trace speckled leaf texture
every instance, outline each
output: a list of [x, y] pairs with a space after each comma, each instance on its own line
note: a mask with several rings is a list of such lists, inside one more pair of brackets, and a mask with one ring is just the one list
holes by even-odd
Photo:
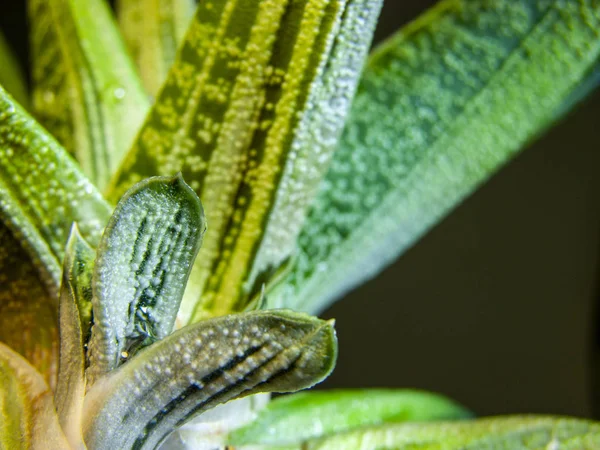
[[199, 195], [207, 212], [209, 230], [193, 272], [180, 314], [181, 323], [244, 309], [250, 297], [260, 291], [262, 284], [291, 254], [301, 220], [326, 167], [345, 118], [381, 4], [381, 0], [263, 0], [218, 0], [201, 3], [165, 85], [123, 166], [113, 181], [110, 198], [116, 200], [127, 187], [147, 176], [182, 171], [185, 178]]
[[194, 14], [196, 4], [195, 0], [116, 0], [116, 9], [119, 26], [129, 51], [136, 64], [145, 89], [152, 96], [156, 96], [165, 79], [170, 68], [174, 61], [178, 46], [182, 40]]
[[465, 408], [442, 396], [430, 393], [411, 390], [374, 389], [357, 389], [353, 390], [337, 390], [304, 392], [277, 398], [269, 403], [258, 415], [256, 420], [230, 434], [228, 443], [235, 447], [255, 445], [276, 446], [299, 444], [307, 440], [389, 422], [408, 422], [459, 419], [468, 418], [472, 416]]
[[520, 149], [553, 121], [559, 109], [600, 55], [600, 3], [596, 0], [560, 1], [538, 0], [445, 0], [383, 44], [373, 54], [364, 73], [341, 143], [300, 236], [298, 254], [294, 267], [285, 281], [269, 298], [271, 307], [282, 303], [295, 309], [318, 311], [350, 289], [378, 273], [514, 155]]
[[126, 51], [111, 12], [105, 0], [29, 0], [28, 5], [31, 28], [31, 41], [33, 72], [33, 107], [36, 117], [79, 162], [85, 173], [101, 191], [123, 158], [147, 112], [149, 103], [133, 64]]
[[93, 246], [97, 245], [101, 232], [107, 221], [112, 209], [89, 180], [84, 176], [79, 167], [63, 148], [0, 87], [0, 218], [18, 240], [37, 268], [52, 298], [58, 298], [64, 249], [72, 223], [77, 222], [82, 235]]
[[93, 325], [89, 351], [90, 366], [86, 373], [90, 385], [100, 376], [127, 360], [138, 348], [164, 338], [171, 333], [191, 268], [200, 247], [205, 227], [204, 213], [198, 197], [179, 175], [174, 177], [153, 177], [137, 184], [126, 193], [118, 204], [106, 227], [98, 247], [92, 282]]
[[143, 450], [156, 448], [170, 432], [197, 414], [234, 398], [261, 392], [288, 392], [308, 387], [324, 379], [333, 369], [337, 353], [337, 343], [332, 323], [291, 311], [259, 311], [215, 318], [190, 325], [141, 351], [128, 362], [98, 382], [89, 390], [85, 400], [84, 421], [84, 432], [86, 444], [95, 450], [132, 449]]
[[316, 450], [338, 450], [342, 449], [363, 450], [411, 450], [415, 449], [424, 450], [595, 450], [600, 448], [600, 424], [577, 419], [533, 417], [511, 417], [507, 418], [493, 418], [454, 423], [410, 424], [390, 425], [360, 430], [308, 444], [301, 449]]
[[0, 450], [64, 450], [70, 448], [60, 428], [54, 408], [51, 391], [39, 373], [24, 359], [11, 349], [0, 343]]

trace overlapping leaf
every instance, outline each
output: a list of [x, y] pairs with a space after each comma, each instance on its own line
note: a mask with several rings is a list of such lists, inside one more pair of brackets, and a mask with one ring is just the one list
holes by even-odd
[[94, 322], [89, 349], [90, 368], [86, 371], [90, 385], [100, 376], [115, 368], [142, 346], [166, 337], [173, 329], [177, 313], [191, 268], [201, 244], [201, 239], [205, 229], [204, 214], [200, 200], [179, 175], [175, 177], [154, 177], [137, 184], [121, 199], [108, 223], [98, 248], [98, 257], [95, 263], [93, 279], [93, 302]]
[[28, 107], [28, 96], [25, 84], [25, 77], [16, 59], [16, 58], [1, 32], [0, 33], [0, 86], [4, 87], [19, 103], [25, 107]]
[[331, 323], [290, 311], [260, 311], [216, 318], [188, 326], [141, 351], [127, 363], [99, 381], [89, 390], [85, 400], [84, 423], [85, 440], [88, 447], [98, 450], [109, 449], [154, 449], [174, 429], [201, 412], [234, 398], [260, 392], [287, 392], [311, 386], [326, 377], [334, 366], [337, 348], [335, 333]]
[[[229, 311], [244, 309], [250, 296], [259, 291], [261, 285], [289, 256], [307, 205], [326, 166], [343, 122], [381, 4], [381, 0], [346, 0], [258, 1], [219, 0], [201, 3], [165, 85], [112, 187], [111, 198], [116, 200], [127, 187], [147, 176], [180, 171], [200, 196], [207, 211], [210, 227], [193, 273], [180, 316], [183, 322]], [[201, 292], [202, 304], [197, 306]]]
[[111, 13], [105, 0], [29, 0], [28, 4], [30, 21], [32, 27], [31, 38], [34, 89], [33, 94], [33, 109], [38, 119], [79, 162], [85, 174], [102, 190], [121, 161], [146, 113], [149, 104], [132, 62], [129, 58]]
[[339, 148], [299, 239], [299, 253], [293, 270], [275, 294], [270, 295], [271, 305], [281, 304], [314, 312], [375, 274], [411, 245], [437, 221], [549, 124], [600, 56], [600, 3], [587, 1], [555, 2], [542, 0], [490, 1], [479, 0], [459, 1], [443, 1], [423, 17], [411, 24], [375, 51], [366, 70]]
[[301, 448], [312, 450], [335, 450], [342, 449], [365, 450], [377, 449], [402, 450], [416, 449], [423, 450], [575, 450], [594, 450], [600, 447], [600, 424], [583, 420], [560, 418], [534, 417], [516, 417], [482, 419], [475, 421], [423, 424], [388, 425], [369, 429], [364, 429], [306, 444]]
[[116, 7], [119, 25], [128, 48], [138, 68], [139, 73], [145, 88], [150, 95], [155, 96], [161, 87], [174, 60], [178, 45], [181, 41], [193, 16], [195, 8], [195, 0], [117, 0]]
[[33, 449], [64, 450], [70, 448], [59, 426], [52, 399], [52, 394], [42, 377], [24, 358], [0, 342], [0, 450], [29, 450]]
[[277, 446], [298, 444], [308, 440], [387, 422], [413, 422], [417, 421], [459, 419], [470, 417], [470, 413], [465, 408], [441, 396], [425, 392], [405, 390], [379, 389], [365, 389], [363, 390], [342, 390], [307, 392], [278, 398], [271, 402], [259, 414], [257, 419], [244, 427], [233, 432], [229, 437], [229, 444], [235, 446], [256, 445]]
[[82, 173], [79, 167], [59, 144], [12, 99], [4, 90], [0, 87], [0, 218], [19, 241], [35, 264], [52, 297], [57, 299], [64, 249], [72, 222], [77, 222], [82, 234], [92, 245], [96, 245], [112, 209], [89, 180]]

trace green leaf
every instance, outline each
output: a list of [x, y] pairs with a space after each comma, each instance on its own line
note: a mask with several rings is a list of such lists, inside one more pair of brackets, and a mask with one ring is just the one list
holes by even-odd
[[19, 103], [25, 107], [27, 107], [29, 102], [27, 91], [25, 84], [25, 78], [16, 58], [5, 39], [4, 35], [0, 31], [0, 85], [10, 93]]
[[15, 102], [4, 90], [0, 87], [0, 218], [20, 241], [38, 269], [51, 297], [57, 298], [61, 277], [64, 249], [72, 223], [77, 222], [84, 238], [93, 246], [97, 244], [102, 230], [111, 212], [112, 208], [101, 196], [94, 186], [81, 172], [79, 167], [56, 141]]
[[59, 312], [60, 336], [60, 355], [58, 381], [55, 396], [55, 402], [60, 424], [67, 438], [73, 449], [80, 449], [85, 448], [81, 426], [82, 420], [83, 401], [85, 392], [85, 354], [84, 345], [87, 341], [85, 337], [91, 321], [91, 276], [95, 253], [83, 239], [80, 235], [76, 225], [74, 225], [67, 244], [60, 295]]
[[130, 145], [147, 111], [149, 104], [132, 62], [129, 58], [114, 20], [105, 0], [30, 0], [28, 4], [30, 21], [33, 70], [33, 109], [38, 119], [80, 163], [85, 174], [102, 190], [120, 163]]
[[195, 0], [116, 0], [116, 8], [119, 25], [128, 48], [136, 64], [145, 88], [152, 96], [156, 96], [167, 75], [168, 71], [174, 61], [178, 45], [182, 40], [193, 16], [195, 5]]
[[262, 284], [291, 254], [300, 223], [325, 169], [344, 120], [380, 6], [381, 0], [279, 0], [257, 1], [218, 0], [201, 3], [166, 82], [131, 151], [113, 182], [110, 197], [115, 199], [130, 185], [147, 176], [181, 170], [203, 201], [210, 225], [203, 248], [194, 268], [180, 314], [182, 322], [244, 309], [250, 298], [259, 291]]
[[87, 372], [88, 383], [93, 384], [99, 376], [117, 367], [140, 347], [167, 336], [172, 331], [179, 306], [192, 265], [201, 244], [202, 235], [205, 229], [204, 212], [197, 196], [179, 175], [174, 177], [155, 177], [141, 182], [128, 191], [118, 204], [106, 228], [99, 246], [93, 277], [93, 311], [94, 321], [89, 349], [90, 366]]
[[49, 296], [30, 258], [9, 229], [0, 220], [0, 341], [22, 355], [43, 375], [47, 383], [52, 387], [56, 382], [56, 377], [58, 358], [58, 344], [57, 303], [55, 299]]
[[188, 326], [146, 348], [128, 362], [96, 383], [86, 394], [84, 417], [85, 440], [88, 446], [98, 450], [119, 448], [144, 450], [156, 448], [169, 433], [197, 414], [234, 398], [261, 392], [287, 392], [309, 387], [325, 378], [333, 369], [337, 352], [337, 344], [332, 323], [291, 311], [259, 311], [215, 318]]
[[233, 446], [256, 445], [287, 445], [367, 426], [388, 422], [399, 422], [452, 419], [459, 419], [472, 416], [466, 409], [444, 397], [426, 392], [406, 390], [378, 389], [362, 390], [340, 390], [300, 393], [275, 399], [260, 412], [256, 420], [230, 434], [229, 444]]
[[5, 345], [0, 342], [0, 450], [64, 450], [70, 448], [59, 426], [52, 399], [52, 394], [42, 377], [25, 359]]
[[559, 108], [598, 59], [600, 54], [600, 3], [586, 1], [552, 2], [543, 0], [490, 1], [486, 0], [446, 0], [378, 48], [368, 63], [340, 144], [298, 241], [299, 249], [294, 268], [286, 280], [269, 298], [271, 304], [309, 311], [318, 311], [350, 289], [376, 274], [410, 246], [430, 228], [553, 121]]
[[302, 449], [313, 450], [335, 450], [342, 449], [365, 450], [379, 449], [396, 450], [406, 449], [433, 450], [578, 450], [594, 450], [600, 448], [600, 424], [584, 420], [528, 416], [520, 417], [512, 417], [483, 419], [475, 421], [423, 424], [390, 425], [355, 431], [307, 444]]

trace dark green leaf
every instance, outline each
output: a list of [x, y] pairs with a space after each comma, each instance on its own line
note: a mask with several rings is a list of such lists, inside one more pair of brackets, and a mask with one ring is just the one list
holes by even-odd
[[25, 78], [16, 58], [1, 32], [0, 33], [0, 85], [10, 93], [22, 106], [27, 107], [29, 102], [25, 82]]

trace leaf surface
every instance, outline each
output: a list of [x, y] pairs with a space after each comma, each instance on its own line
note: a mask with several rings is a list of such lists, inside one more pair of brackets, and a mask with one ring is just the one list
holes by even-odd
[[67, 244], [60, 295], [59, 312], [60, 336], [60, 354], [58, 380], [55, 396], [55, 402], [60, 424], [67, 438], [73, 449], [85, 449], [81, 427], [82, 419], [83, 402], [85, 391], [85, 350], [84, 346], [87, 342], [86, 333], [90, 329], [91, 315], [91, 273], [93, 269], [95, 253], [83, 239], [74, 224]]
[[165, 79], [170, 68], [174, 61], [178, 45], [182, 40], [193, 16], [195, 5], [195, 0], [117, 0], [116, 7], [118, 22], [126, 44], [136, 64], [146, 91], [152, 96], [156, 96]]
[[343, 137], [298, 241], [299, 250], [294, 267], [285, 281], [269, 298], [271, 307], [280, 305], [308, 311], [318, 311], [350, 289], [376, 274], [399, 255], [555, 119], [557, 112], [596, 62], [600, 53], [600, 3], [581, 0], [567, 2], [539, 0], [491, 1], [483, 0], [446, 0], [376, 49], [371, 57], [361, 82]]
[[27, 90], [25, 84], [25, 77], [11, 48], [3, 35], [0, 31], [0, 85], [10, 93], [19, 103], [25, 107], [27, 107], [29, 102]]
[[0, 218], [20, 242], [34, 263], [51, 296], [57, 298], [60, 284], [64, 249], [72, 223], [77, 222], [84, 238], [94, 246], [98, 243], [101, 232], [111, 212], [111, 206], [105, 201], [92, 183], [84, 176], [79, 167], [59, 144], [0, 87]]
[[32, 26], [30, 37], [33, 67], [33, 109], [37, 118], [79, 162], [85, 174], [102, 190], [121, 161], [132, 141], [148, 109], [149, 103], [105, 0], [30, 0], [28, 4], [30, 22]]
[[85, 439], [88, 447], [99, 450], [119, 448], [126, 449], [154, 449], [172, 431], [197, 414], [234, 398], [261, 392], [287, 392], [309, 387], [325, 378], [333, 369], [337, 352], [337, 344], [332, 323], [292, 311], [259, 311], [215, 318], [187, 326], [164, 339], [144, 349], [129, 361], [94, 385], [88, 392], [85, 402]]
[[154, 177], [137, 184], [119, 202], [106, 228], [99, 246], [93, 277], [93, 302], [94, 321], [89, 349], [90, 366], [87, 372], [89, 384], [94, 383], [99, 376], [111, 370], [128, 358], [140, 347], [167, 336], [172, 331], [179, 306], [193, 262], [200, 247], [202, 235], [205, 229], [204, 212], [197, 196], [179, 175], [174, 177]]
[[21, 356], [0, 342], [0, 450], [64, 450], [70, 448], [60, 428], [54, 408], [51, 391], [44, 381], [41, 375]]
[[115, 199], [129, 186], [147, 176], [181, 171], [202, 200], [207, 212], [210, 227], [192, 275], [180, 315], [182, 322], [244, 309], [250, 297], [260, 290], [262, 283], [289, 257], [308, 203], [326, 167], [341, 128], [371, 36], [372, 28], [381, 4], [381, 0], [277, 0], [257, 1], [220, 0], [211, 2], [201, 2], [168, 78], [132, 149], [112, 184], [110, 198]]
[[377, 449], [400, 450], [530, 450], [594, 450], [600, 447], [600, 423], [574, 419], [526, 416], [516, 417], [489, 418], [472, 421], [442, 423], [389, 425], [356, 431], [310, 443], [303, 448], [311, 450], [332, 450], [342, 449], [365, 450]]
[[230, 434], [228, 443], [233, 446], [256, 445], [287, 445], [363, 427], [388, 422], [408, 422], [432, 420], [460, 419], [470, 417], [470, 413], [466, 409], [444, 397], [426, 392], [385, 389], [365, 389], [363, 390], [342, 390], [305, 392], [277, 398], [271, 402], [259, 414], [256, 420]]

